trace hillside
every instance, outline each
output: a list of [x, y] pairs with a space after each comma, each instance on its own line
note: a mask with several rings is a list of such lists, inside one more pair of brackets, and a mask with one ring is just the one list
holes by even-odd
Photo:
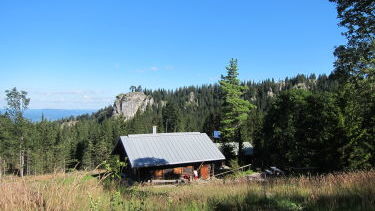
[[[131, 133], [148, 133], [153, 124], [158, 126], [159, 131], [201, 131], [211, 135], [213, 130], [219, 130], [220, 115], [222, 103], [222, 97], [220, 92], [219, 85], [216, 83], [207, 85], [197, 86], [181, 87], [174, 90], [167, 90], [163, 89], [153, 90], [144, 89], [143, 92], [132, 92], [125, 94], [119, 94], [112, 106], [100, 110], [91, 116], [82, 116], [77, 119], [95, 119], [100, 122], [107, 118], [114, 116], [118, 117], [121, 116], [127, 120], [134, 120], [129, 123], [133, 124]], [[299, 89], [313, 91], [327, 91], [335, 88], [336, 83], [324, 75], [316, 76], [313, 74], [308, 76], [304, 75], [299, 75], [279, 81], [271, 79], [256, 83], [249, 81], [241, 82], [249, 88], [243, 96], [245, 99], [253, 103], [257, 107], [257, 111], [264, 115], [267, 112], [274, 98], [278, 96], [281, 92], [292, 89]], [[168, 123], [163, 118], [163, 109], [167, 104], [169, 109], [176, 110], [175, 114], [169, 117], [164, 115], [164, 118], [169, 118], [173, 126], [168, 126]], [[148, 125], [144, 127], [138, 127], [138, 125], [144, 125]]]
[[[42, 117], [50, 121], [54, 121], [62, 119], [70, 118], [74, 118], [74, 117], [86, 114], [91, 114], [97, 111], [98, 110], [90, 109], [27, 109], [24, 114], [25, 118], [28, 119], [33, 122], [37, 122], [42, 120]], [[7, 111], [4, 109], [0, 109], [0, 113], [3, 114]]]

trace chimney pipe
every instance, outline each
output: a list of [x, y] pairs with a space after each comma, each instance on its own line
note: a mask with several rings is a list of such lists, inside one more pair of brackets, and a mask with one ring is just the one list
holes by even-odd
[[157, 126], [153, 126], [153, 134], [155, 135], [157, 132]]

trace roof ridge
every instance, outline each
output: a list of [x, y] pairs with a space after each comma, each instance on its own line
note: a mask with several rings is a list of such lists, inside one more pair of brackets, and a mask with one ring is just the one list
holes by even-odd
[[121, 136], [124, 137], [148, 137], [165, 136], [171, 136], [188, 135], [198, 135], [203, 134], [205, 133], [195, 132], [176, 132], [174, 133], [161, 133], [151, 134], [153, 133], [147, 134], [130, 134], [126, 136]]

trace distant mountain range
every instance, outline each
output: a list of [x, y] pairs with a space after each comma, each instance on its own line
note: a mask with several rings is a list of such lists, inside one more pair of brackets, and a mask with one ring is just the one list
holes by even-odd
[[[66, 118], [72, 116], [77, 116], [85, 114], [93, 114], [91, 113], [98, 111], [94, 109], [29, 109], [25, 111], [24, 116], [26, 118], [34, 122], [40, 121], [43, 115], [45, 119], [52, 121], [57, 120], [64, 118]], [[5, 113], [5, 109], [0, 109], [0, 113], [3, 114]]]

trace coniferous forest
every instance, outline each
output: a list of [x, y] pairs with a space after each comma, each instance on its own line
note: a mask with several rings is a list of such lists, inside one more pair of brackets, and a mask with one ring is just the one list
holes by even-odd
[[254, 149], [253, 166], [261, 168], [272, 166], [277, 166], [282, 169], [297, 168], [314, 169], [319, 172], [327, 172], [348, 170], [369, 169], [375, 166], [375, 62], [374, 58], [375, 44], [374, 1], [367, 0], [359, 1], [348, 1], [330, 0], [337, 4], [339, 23], [346, 30], [343, 35], [348, 40], [345, 45], [337, 46], [334, 52], [335, 58], [334, 69], [330, 75], [298, 75], [279, 81], [268, 79], [260, 82], [246, 81], [238, 81], [238, 73], [257, 70], [241, 70], [241, 62], [234, 59], [230, 60], [227, 68], [223, 67], [222, 79], [217, 83], [198, 86], [182, 87], [172, 90], [159, 89], [153, 90], [140, 88], [132, 91], [142, 91], [153, 98], [155, 103], [147, 108], [145, 112], [138, 112], [132, 120], [126, 121], [121, 117], [112, 117], [113, 107], [109, 106], [91, 114], [54, 121], [43, 120], [33, 123], [24, 118], [22, 114], [30, 102], [26, 92], [11, 88], [0, 95], [8, 101], [7, 112], [0, 115], [0, 175], [5, 174], [33, 175], [75, 169], [93, 169], [109, 158], [115, 143], [120, 135], [144, 133], [151, 133], [153, 124], [158, 127], [158, 132], [180, 132], [197, 131], [204, 132], [211, 136], [214, 130], [223, 131], [223, 138], [218, 141], [252, 142]]

